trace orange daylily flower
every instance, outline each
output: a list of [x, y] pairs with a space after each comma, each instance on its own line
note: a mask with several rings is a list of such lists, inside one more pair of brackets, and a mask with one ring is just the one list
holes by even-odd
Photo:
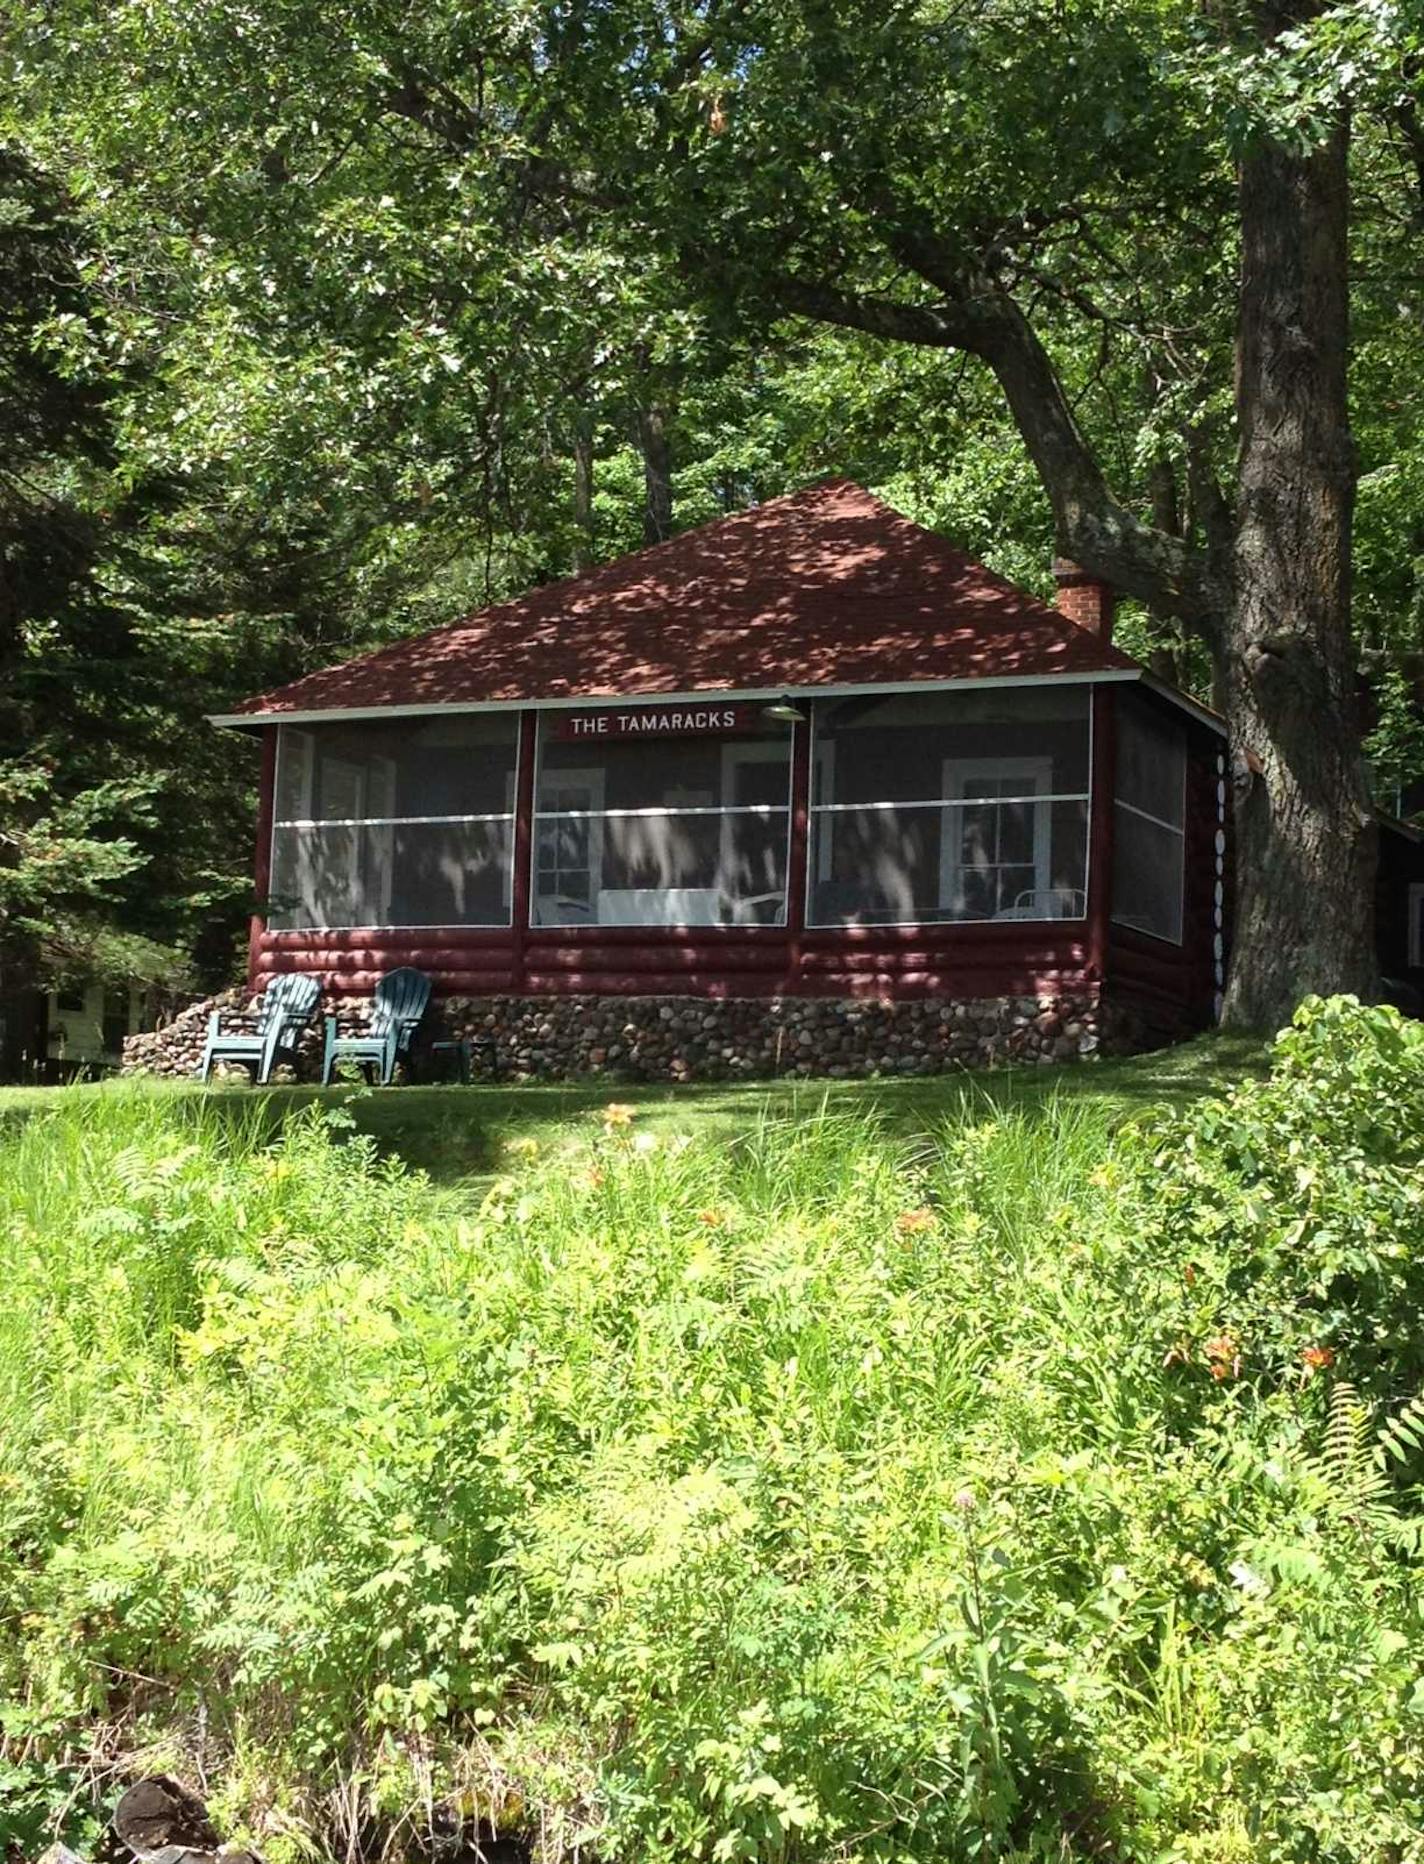
[[1240, 1376], [1242, 1361], [1239, 1343], [1230, 1334], [1223, 1334], [1204, 1343], [1203, 1351], [1212, 1377], [1218, 1381]]
[[928, 1208], [922, 1207], [900, 1212], [895, 1219], [895, 1227], [901, 1235], [910, 1235], [929, 1230], [934, 1225], [934, 1212]]

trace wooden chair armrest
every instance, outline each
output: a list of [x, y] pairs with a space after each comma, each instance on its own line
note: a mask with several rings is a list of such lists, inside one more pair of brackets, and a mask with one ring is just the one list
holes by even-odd
[[210, 1012], [208, 1032], [210, 1038], [225, 1034], [251, 1034], [256, 1032], [256, 1015], [251, 1011], [239, 1009], [220, 1009]]

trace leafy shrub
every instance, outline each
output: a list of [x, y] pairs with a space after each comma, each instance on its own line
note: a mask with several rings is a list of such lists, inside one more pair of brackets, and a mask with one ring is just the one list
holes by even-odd
[[1414, 1472], [1421, 1418], [1400, 1408], [1418, 1346], [1396, 1304], [1418, 1300], [1419, 1039], [1388, 1012], [1313, 1003], [1278, 1044], [1270, 1077], [1187, 1113], [1114, 1133], [1086, 1100], [956, 1122], [932, 1145], [891, 1141], [870, 1117], [760, 1123], [733, 1147], [645, 1135], [618, 1110], [546, 1155], [522, 1141], [478, 1209], [463, 1209], [313, 1112], [272, 1140], [182, 1098], [58, 1105], [0, 1156], [5, 1302], [0, 1327], [0, 1722], [12, 1825], [45, 1821], [97, 1757], [135, 1748], [218, 1781], [220, 1806], [280, 1859], [315, 1838], [370, 1842], [433, 1795], [539, 1832], [546, 1850], [633, 1859], [1156, 1858], [1167, 1864], [1333, 1864], [1420, 1859], [1424, 1707]]
[[1342, 999], [1309, 999], [1276, 1043], [1270, 1079], [1241, 1087], [1141, 1135], [1150, 1157], [1137, 1160], [1141, 1213], [1191, 1265], [1195, 1313], [1214, 1315], [1213, 1333], [1239, 1342], [1255, 1371], [1281, 1378], [1298, 1372], [1307, 1353], [1317, 1364], [1339, 1364], [1378, 1398], [1412, 1394], [1424, 1383], [1424, 1084], [1424, 1025], [1405, 1021], [1394, 1009]]

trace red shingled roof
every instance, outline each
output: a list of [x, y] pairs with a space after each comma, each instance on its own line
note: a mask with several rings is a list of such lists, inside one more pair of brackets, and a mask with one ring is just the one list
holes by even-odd
[[1129, 657], [967, 557], [849, 481], [835, 480], [707, 524], [578, 577], [551, 584], [452, 624], [303, 678], [244, 703], [233, 717], [405, 707], [637, 697], [698, 692], [751, 693], [998, 676], [1082, 675], [1137, 667]]

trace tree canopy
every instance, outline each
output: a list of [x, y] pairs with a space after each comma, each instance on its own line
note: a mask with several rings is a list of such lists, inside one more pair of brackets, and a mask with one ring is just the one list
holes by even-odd
[[[207, 924], [212, 964], [241, 907], [247, 848], [242, 749], [213, 743], [196, 719], [239, 693], [831, 470], [851, 473], [1016, 578], [1044, 588], [1054, 548], [1109, 577], [1130, 597], [1125, 637], [1224, 706], [1249, 772], [1238, 798], [1250, 872], [1241, 1013], [1266, 1019], [1302, 988], [1367, 982], [1368, 921], [1284, 911], [1284, 897], [1333, 862], [1370, 892], [1355, 675], [1415, 677], [1421, 612], [1418, 255], [1424, 204], [1418, 15], [1380, 0], [1322, 7], [967, 0], [710, 0], [701, 5], [433, 1], [416, 16], [380, 0], [335, 10], [302, 0], [146, 0], [97, 12], [82, 0], [35, 0], [11, 27], [8, 145], [66, 204], [71, 298], [34, 306], [21, 341], [35, 366], [93, 405], [44, 445], [44, 472], [93, 516], [83, 578], [91, 630], [109, 612], [124, 643], [123, 673], [86, 643], [78, 667], [41, 646], [57, 594], [30, 615], [31, 657], [112, 722], [126, 705], [136, 726], [111, 775], [173, 798], [158, 850], [126, 834], [155, 932], [190, 945]], [[119, 699], [148, 669], [148, 704]]]

